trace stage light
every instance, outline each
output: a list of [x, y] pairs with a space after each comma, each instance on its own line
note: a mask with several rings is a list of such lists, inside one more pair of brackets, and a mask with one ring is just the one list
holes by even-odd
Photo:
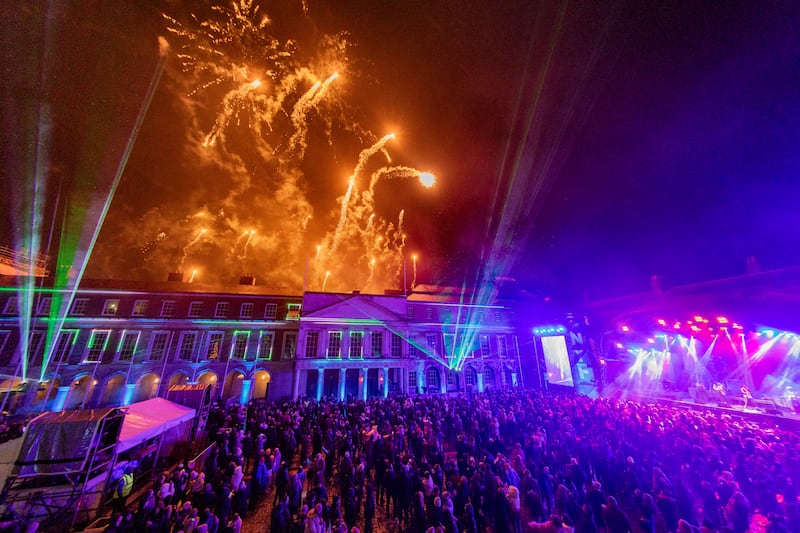
[[622, 325], [621, 327], [621, 331], [626, 332], [630, 332], [630, 327], [626, 325]]
[[680, 322], [675, 322], [673, 325], [673, 329], [678, 330], [682, 327], [681, 326]]
[[703, 321], [703, 317], [698, 315], [696, 315], [693, 317], [694, 321], [698, 322], [702, 322]]
[[723, 316], [718, 316], [717, 318], [717, 322], [720, 324], [728, 324], [729, 322], [727, 318]]
[[617, 343], [615, 344], [616, 348], [621, 349], [623, 348], [623, 344], [621, 343]]
[[663, 319], [659, 319], [658, 318], [657, 323], [662, 326], [666, 326], [666, 321]]
[[606, 365], [606, 360], [604, 359], [600, 359], [599, 362], [602, 365]]
[[647, 341], [648, 343], [653, 344], [655, 343], [655, 340], [652, 338], [648, 338]]

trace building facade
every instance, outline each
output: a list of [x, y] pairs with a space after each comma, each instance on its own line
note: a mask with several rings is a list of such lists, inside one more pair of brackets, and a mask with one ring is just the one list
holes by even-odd
[[[372, 295], [356, 293], [263, 294], [263, 288], [244, 284], [225, 290], [178, 282], [140, 284], [86, 281], [74, 295], [60, 295], [47, 288], [33, 289], [31, 298], [23, 297], [13, 278], [3, 278], [0, 296], [0, 392], [4, 412], [37, 411], [124, 405], [158, 396], [167, 397], [170, 386], [194, 383], [212, 385], [215, 398], [244, 402], [256, 398], [272, 400], [331, 397], [341, 399], [496, 389], [521, 386], [521, 357], [512, 308], [497, 304], [474, 305], [461, 303], [464, 297], [439, 287], [407, 294]], [[69, 296], [72, 302], [64, 316], [56, 316], [53, 301]]]

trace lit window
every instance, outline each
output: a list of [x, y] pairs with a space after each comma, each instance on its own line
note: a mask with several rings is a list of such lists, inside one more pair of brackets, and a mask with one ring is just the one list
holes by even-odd
[[273, 303], [268, 303], [265, 307], [265, 311], [264, 318], [267, 319], [275, 319], [277, 315], [277, 304]]
[[102, 316], [115, 316], [118, 310], [120, 301], [119, 299], [107, 299], [105, 301], [102, 313]]
[[499, 310], [495, 310], [494, 313], [494, 318], [495, 322], [500, 322], [502, 317], [501, 316], [501, 311]]
[[330, 359], [331, 358], [337, 359], [341, 357], [341, 343], [342, 331], [333, 331], [329, 333], [327, 350], [326, 357]]
[[439, 354], [438, 343], [438, 334], [428, 333], [430, 334], [426, 334], [426, 338], [427, 346], [430, 355], [434, 355], [435, 356]]
[[210, 332], [207, 337], [206, 356], [206, 360], [216, 360], [220, 359], [220, 355], [224, 334], [221, 332]]
[[482, 357], [487, 357], [491, 355], [490, 341], [488, 335], [480, 335], [480, 348]]
[[415, 307], [411, 306], [408, 306], [407, 309], [407, 318], [410, 319], [414, 319], [415, 315]]
[[[77, 330], [66, 330], [61, 332], [57, 341], [51, 357], [51, 362], [55, 364], [59, 364], [67, 362], [77, 337]], [[2, 340], [0, 340], [0, 350], [2, 350]]]
[[242, 303], [240, 310], [240, 318], [247, 319], [252, 318], [253, 312], [253, 303]]
[[72, 315], [80, 316], [85, 315], [88, 308], [89, 300], [88, 298], [78, 298], [74, 300], [71, 311]]
[[249, 337], [249, 332], [235, 332], [233, 341], [231, 349], [231, 358], [243, 360], [246, 359], [246, 353], [247, 345]]
[[496, 339], [497, 343], [497, 355], [500, 357], [507, 357], [507, 338], [503, 335], [498, 335]]
[[227, 318], [229, 307], [229, 302], [218, 302], [215, 307], [215, 311], [214, 318]]
[[199, 301], [195, 301], [190, 303], [188, 316], [191, 318], [198, 318], [202, 316], [203, 302]]
[[409, 371], [408, 376], [408, 386], [413, 388], [415, 392], [416, 391], [417, 383], [417, 372], [415, 371]]
[[146, 315], [149, 305], [149, 300], [136, 300], [133, 307], [132, 316], [136, 316], [138, 317]]
[[436, 368], [432, 367], [428, 369], [426, 377], [427, 377], [427, 385], [430, 387], [437, 387], [439, 384], [439, 376], [438, 372]]
[[176, 304], [176, 301], [172, 300], [163, 300], [162, 303], [161, 313], [160, 316], [163, 317], [170, 317], [174, 316]]
[[427, 309], [426, 307], [426, 320], [428, 321], [432, 321], [434, 316], [434, 313], [433, 308], [428, 307]]
[[359, 331], [360, 332], [350, 332], [349, 359], [361, 359], [363, 354], [363, 341], [364, 333]]
[[131, 361], [133, 358], [137, 348], [140, 335], [140, 331], [125, 331], [120, 342], [118, 360], [121, 361]]
[[99, 330], [93, 330], [87, 347], [87, 351], [85, 359], [86, 362], [99, 362], [107, 344], [108, 339], [110, 335], [110, 331], [106, 330], [101, 331]]
[[272, 354], [274, 339], [274, 332], [262, 331], [260, 333], [260, 337], [258, 353], [257, 355], [258, 359], [270, 360], [272, 358]]
[[289, 303], [287, 306], [287, 311], [286, 320], [299, 320], [301, 312], [301, 304], [297, 303]]
[[443, 314], [442, 321], [446, 323], [451, 323], [452, 321], [452, 310], [448, 309], [444, 309]]
[[468, 386], [473, 386], [475, 383], [475, 371], [468, 367], [464, 373], [465, 383]]
[[297, 340], [297, 332], [284, 332], [283, 344], [282, 357], [286, 359], [292, 359], [296, 356]]
[[42, 358], [43, 350], [43, 341], [46, 333], [42, 331], [35, 331], [31, 333], [28, 349], [28, 359], [30, 366], [37, 366]]
[[451, 370], [447, 372], [447, 376], [446, 378], [448, 387], [449, 386], [454, 386], [455, 384], [455, 372]]

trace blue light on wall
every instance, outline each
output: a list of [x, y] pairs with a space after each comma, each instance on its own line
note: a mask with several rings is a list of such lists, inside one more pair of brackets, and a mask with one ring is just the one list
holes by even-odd
[[555, 335], [562, 334], [566, 332], [565, 326], [561, 325], [548, 325], [546, 326], [540, 326], [533, 329], [534, 335], [538, 336], [542, 336]]

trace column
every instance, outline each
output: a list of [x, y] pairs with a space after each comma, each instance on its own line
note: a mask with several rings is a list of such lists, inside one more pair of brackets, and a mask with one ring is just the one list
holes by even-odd
[[307, 371], [296, 368], [295, 369], [293, 383], [291, 394], [292, 394], [292, 400], [297, 400], [299, 395], [300, 385], [300, 379], [301, 373], [305, 373]]
[[53, 406], [53, 412], [59, 412], [63, 411], [65, 405], [70, 391], [72, 387], [69, 385], [65, 386], [59, 386], [56, 397]]
[[239, 401], [240, 405], [246, 405], [250, 401], [252, 389], [252, 379], [243, 379], [241, 385], [240, 397]]
[[362, 400], [366, 400], [367, 394], [366, 378], [367, 372], [363, 369], [359, 369], [358, 388], [358, 397]]
[[345, 392], [346, 369], [340, 369], [339, 372], [338, 395], [339, 401], [345, 401]]
[[447, 375], [449, 371], [448, 366], [443, 366], [440, 375], [440, 392], [444, 395], [447, 391]]
[[320, 368], [318, 371], [317, 387], [316, 398], [318, 401], [322, 399], [322, 395], [324, 383], [324, 369]]
[[416, 390], [415, 393], [419, 393], [420, 391], [424, 391], [424, 387], [425, 373], [424, 364], [422, 367], [418, 366]]
[[403, 395], [408, 395], [408, 370], [405, 368], [401, 368], [400, 373], [401, 371], [401, 377], [400, 390]]
[[122, 405], [125, 406], [131, 403], [135, 393], [136, 386], [135, 383], [125, 385], [125, 390]]
[[478, 393], [479, 392], [481, 393], [484, 392], [484, 376], [482, 371], [478, 371], [480, 372], [476, 372]]
[[382, 394], [383, 398], [384, 398], [388, 397], [389, 379], [389, 369], [385, 367], [382, 369], [383, 373], [383, 381]]

